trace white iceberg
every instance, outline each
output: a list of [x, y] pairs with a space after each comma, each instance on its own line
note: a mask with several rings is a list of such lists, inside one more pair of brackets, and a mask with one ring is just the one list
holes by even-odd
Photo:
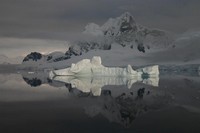
[[54, 76], [74, 76], [79, 77], [104, 76], [109, 76], [128, 77], [142, 77], [143, 75], [147, 75], [150, 77], [158, 76], [159, 74], [159, 67], [158, 65], [141, 68], [142, 69], [133, 70], [131, 66], [129, 64], [126, 68], [114, 67], [106, 67], [101, 64], [101, 57], [97, 56], [95, 56], [91, 59], [93, 60], [88, 59], [84, 59], [75, 64], [73, 62], [71, 66], [71, 67], [63, 69], [50, 71], [49, 76], [52, 80]]
[[106, 67], [101, 64], [101, 57], [97, 56], [93, 56], [92, 60], [88, 59], [84, 59], [75, 64], [72, 64], [71, 67], [63, 69], [50, 71], [49, 74], [49, 78], [58, 81], [71, 84], [72, 88], [76, 88], [82, 91], [83, 92], [92, 92], [94, 96], [99, 96], [101, 93], [101, 88], [106, 85], [125, 85], [129, 88], [131, 88], [132, 84], [136, 83], [137, 82], [142, 82], [142, 83], [154, 86], [158, 86], [159, 78], [159, 69], [158, 65], [146, 67], [135, 70], [134, 71], [130, 65], [124, 68], [116, 67]]

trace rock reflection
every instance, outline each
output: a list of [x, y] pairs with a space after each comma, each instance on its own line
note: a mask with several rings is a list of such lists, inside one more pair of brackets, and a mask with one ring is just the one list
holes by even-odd
[[21, 71], [20, 74], [21, 74], [23, 79], [26, 83], [32, 87], [38, 87], [42, 85], [43, 84], [49, 84], [51, 86], [56, 87], [60, 87], [65, 86], [65, 84], [60, 82], [55, 81], [48, 78], [48, 74], [42, 71], [35, 72], [31, 73], [25, 71]]
[[42, 83], [41, 79], [33, 78], [31, 79], [23, 77], [24, 81], [31, 86], [34, 87], [40, 86]]
[[143, 97], [145, 92], [145, 88], [140, 88], [137, 92], [137, 96], [138, 94], [137, 99], [143, 99]]

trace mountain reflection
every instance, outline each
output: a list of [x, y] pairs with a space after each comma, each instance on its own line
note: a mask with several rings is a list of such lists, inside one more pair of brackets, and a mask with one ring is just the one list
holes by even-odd
[[[48, 78], [48, 73], [43, 72], [39, 71], [33, 72], [26, 72], [24, 71], [20, 72], [23, 78], [22, 79], [29, 85], [37, 89], [37, 92], [35, 89], [27, 90], [31, 88], [23, 84], [24, 88], [23, 90], [28, 91], [23, 95], [23, 97], [30, 96], [34, 90], [34, 94], [35, 98], [38, 102], [38, 96], [41, 95], [42, 97], [46, 96], [45, 101], [50, 93], [54, 98], [48, 97], [51, 98], [50, 103], [53, 101], [57, 102], [63, 112], [63, 107], [70, 112], [75, 110], [69, 110], [72, 108], [76, 108], [81, 115], [79, 115], [80, 119], [85, 118], [85, 115], [95, 121], [104, 120], [121, 125], [127, 128], [132, 128], [139, 121], [143, 118], [152, 115], [153, 120], [155, 116], [160, 118], [159, 113], [166, 110], [169, 111], [175, 107], [194, 113], [200, 113], [199, 96], [200, 89], [199, 91], [200, 80], [198, 75], [197, 77], [197, 69], [192, 70], [188, 70], [183, 73], [178, 73], [176, 70], [174, 75], [171, 71], [171, 69], [167, 69], [166, 70], [164, 66], [163, 71], [160, 71], [160, 77], [126, 78], [128, 77], [101, 77], [79, 78], [70, 76], [56, 77], [52, 79]], [[13, 77], [6, 78], [4, 74], [0, 77], [4, 83], [5, 79], [12, 79]], [[20, 86], [16, 88], [22, 88], [21, 82], [19, 82]], [[60, 111], [56, 105], [55, 110]], [[173, 66], [173, 71], [174, 73], [175, 68]], [[22, 81], [20, 77], [18, 81]], [[67, 119], [68, 115], [64, 117]], [[1, 87], [4, 88], [10, 88], [8, 87]], [[49, 84], [44, 86], [43, 84]], [[45, 91], [41, 90], [45, 88]], [[11, 98], [13, 95], [11, 92]], [[16, 99], [22, 96], [20, 95]], [[6, 97], [5, 99], [10, 99]], [[29, 101], [29, 97], [27, 98]], [[60, 117], [64, 118], [63, 116]]]
[[[69, 94], [76, 97], [80, 99], [83, 104], [77, 106], [84, 108], [86, 114], [90, 117], [94, 117], [98, 115], [102, 115], [111, 122], [119, 123], [125, 127], [129, 127], [138, 116], [152, 110], [157, 110], [162, 108], [168, 105], [172, 100], [171, 96], [164, 93], [160, 91], [153, 89], [149, 89], [149, 85], [153, 87], [157, 86], [159, 81], [159, 77], [148, 78], [144, 79], [134, 79], [115, 77], [78, 78], [74, 77], [56, 77], [52, 80], [48, 78], [48, 74], [42, 73], [33, 73], [31, 74], [23, 72], [25, 73], [21, 73], [25, 82], [34, 88], [43, 84], [48, 84], [55, 87], [61, 87], [65, 86], [69, 90]], [[139, 88], [129, 89], [124, 89], [126, 85], [129, 88], [133, 86], [131, 85], [138, 82], [141, 83]], [[118, 89], [118, 93], [116, 87], [118, 86], [122, 89]], [[101, 89], [105, 86], [109, 86], [103, 89]]]
[[31, 79], [23, 77], [24, 81], [31, 86], [34, 87], [40, 86], [42, 83], [42, 81], [41, 80], [37, 78], [33, 78]]
[[54, 87], [60, 87], [65, 86], [65, 83], [58, 82], [50, 79], [48, 77], [48, 73], [42, 72], [44, 71], [39, 71], [32, 73], [30, 73], [26, 71], [21, 71], [20, 74], [21, 74], [23, 79], [26, 83], [32, 87], [38, 87], [42, 85], [43, 84], [47, 84]]
[[143, 87], [141, 88], [133, 90], [135, 91], [126, 92], [122, 93], [117, 96], [112, 96], [112, 91], [108, 90], [103, 90], [100, 97], [96, 97], [98, 102], [93, 103], [89, 105], [84, 108], [87, 115], [91, 117], [94, 117], [98, 115], [101, 115], [108, 119], [111, 122], [119, 123], [125, 127], [130, 127], [133, 122], [137, 117], [150, 111], [155, 111], [163, 108], [167, 106], [172, 102], [172, 98], [171, 96], [164, 93], [155, 92], [151, 93], [150, 92], [149, 90]]

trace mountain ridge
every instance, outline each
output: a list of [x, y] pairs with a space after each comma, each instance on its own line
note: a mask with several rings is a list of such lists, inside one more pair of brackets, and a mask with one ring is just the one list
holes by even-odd
[[116, 18], [111, 18], [101, 26], [98, 25], [94, 23], [90, 23], [86, 26], [84, 32], [82, 33], [88, 37], [84, 40], [79, 41], [69, 47], [69, 50], [65, 53], [69, 58], [72, 56], [79, 56], [91, 50], [98, 50], [96, 49], [104, 50], [108, 50], [112, 49], [112, 44], [115, 44], [120, 45], [123, 47], [129, 47], [132, 49], [138, 49], [138, 51], [145, 53], [149, 48], [158, 49], [163, 48], [172, 47], [172, 42], [174, 39], [169, 33], [163, 30], [147, 28], [139, 24], [137, 24], [133, 17], [130, 13], [126, 12], [120, 16]]

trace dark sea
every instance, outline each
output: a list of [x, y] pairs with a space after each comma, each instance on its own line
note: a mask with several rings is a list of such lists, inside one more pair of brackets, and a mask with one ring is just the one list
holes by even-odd
[[27, 71], [17, 70], [17, 66], [13, 65], [0, 65], [0, 133], [200, 133], [200, 73], [198, 69], [198, 65], [176, 66], [160, 66], [160, 76], [152, 79], [136, 79], [132, 80], [103, 77], [92, 79], [70, 79], [70, 82], [62, 82], [48, 78], [48, 72], [40, 71]]

